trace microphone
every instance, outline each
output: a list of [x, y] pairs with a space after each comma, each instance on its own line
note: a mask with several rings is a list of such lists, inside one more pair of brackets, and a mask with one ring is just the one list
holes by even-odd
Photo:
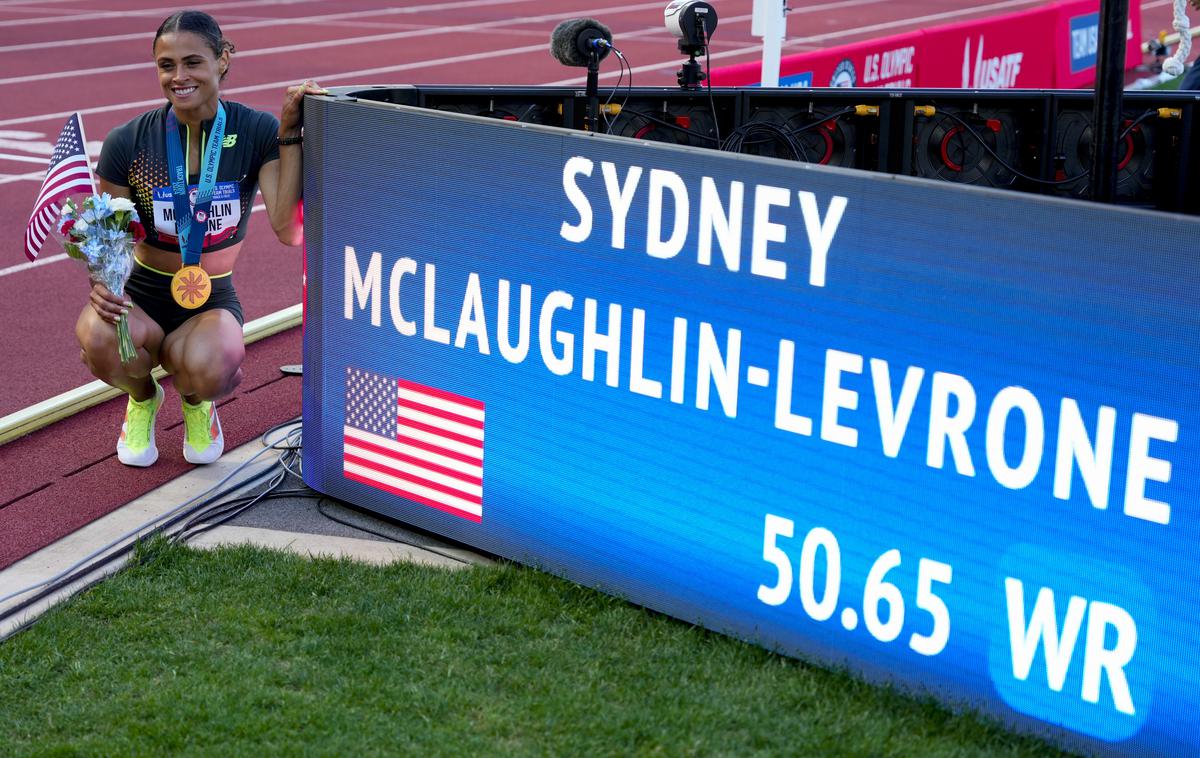
[[584, 67], [589, 66], [593, 53], [597, 60], [603, 59], [612, 48], [612, 34], [608, 27], [594, 19], [582, 18], [565, 20], [556, 26], [551, 35], [550, 53], [563, 65]]

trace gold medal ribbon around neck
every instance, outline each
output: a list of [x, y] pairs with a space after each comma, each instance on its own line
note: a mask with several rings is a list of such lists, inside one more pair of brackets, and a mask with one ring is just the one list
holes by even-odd
[[218, 101], [211, 132], [203, 152], [201, 175], [194, 203], [190, 202], [187, 183], [188, 171], [187, 158], [179, 137], [178, 121], [172, 109], [168, 108], [165, 119], [166, 143], [168, 162], [172, 175], [172, 192], [176, 226], [183, 266], [172, 276], [170, 288], [174, 301], [184, 309], [192, 310], [201, 307], [208, 301], [212, 288], [210, 276], [200, 266], [201, 253], [209, 219], [209, 210], [216, 181], [225, 127], [225, 111], [223, 105]]

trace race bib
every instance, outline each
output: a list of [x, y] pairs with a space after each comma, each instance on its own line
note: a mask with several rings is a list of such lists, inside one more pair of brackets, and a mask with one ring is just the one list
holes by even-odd
[[[209, 210], [206, 233], [203, 246], [207, 247], [225, 240], [236, 233], [241, 219], [240, 189], [236, 181], [216, 183], [214, 189], [212, 203]], [[154, 221], [154, 227], [161, 242], [178, 243], [178, 233], [175, 220], [175, 212], [171, 187], [155, 187], [152, 194]], [[193, 184], [188, 187], [190, 204], [194, 207], [197, 190], [197, 185]]]

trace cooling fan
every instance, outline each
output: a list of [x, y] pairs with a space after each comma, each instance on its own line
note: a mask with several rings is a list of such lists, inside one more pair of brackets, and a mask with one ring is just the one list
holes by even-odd
[[646, 102], [625, 104], [615, 117], [607, 117], [602, 131], [613, 135], [672, 144], [716, 148], [716, 132], [711, 108], [707, 104], [694, 106], [663, 103], [658, 107], [651, 108]]
[[857, 167], [857, 131], [852, 115], [844, 108], [809, 107], [805, 109], [783, 108], [759, 108], [741, 128], [739, 152], [748, 154], [787, 159], [839, 167]]
[[[1089, 194], [1089, 181], [1087, 173], [1091, 167], [1093, 131], [1091, 114], [1083, 111], [1065, 111], [1058, 116], [1055, 133], [1055, 179], [1061, 181], [1079, 177], [1077, 181], [1059, 185], [1054, 190], [1056, 194], [1086, 198]], [[1144, 124], [1130, 125], [1133, 119], [1124, 113], [1121, 131], [1123, 135], [1117, 143], [1118, 166], [1116, 195], [1122, 200], [1138, 202], [1150, 202], [1154, 175], [1153, 168], [1154, 145], [1153, 131]]]
[[913, 169], [916, 176], [966, 184], [996, 187], [1010, 187], [1017, 177], [1007, 166], [1016, 166], [1019, 158], [1018, 135], [1010, 114], [988, 109], [956, 111], [948, 108], [939, 107], [932, 116], [917, 116], [913, 141]]

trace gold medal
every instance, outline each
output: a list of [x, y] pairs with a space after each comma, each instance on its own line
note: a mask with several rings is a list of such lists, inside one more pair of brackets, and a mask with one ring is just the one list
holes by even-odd
[[173, 275], [171, 283], [171, 293], [176, 303], [186, 309], [195, 309], [207, 302], [211, 292], [211, 281], [209, 275], [198, 265], [189, 265], [183, 267]]

